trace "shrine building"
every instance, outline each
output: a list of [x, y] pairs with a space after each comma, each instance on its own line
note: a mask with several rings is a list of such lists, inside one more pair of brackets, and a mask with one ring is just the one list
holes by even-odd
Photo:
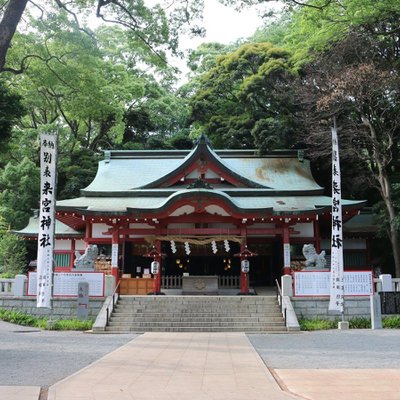
[[[309, 161], [304, 159], [300, 151], [284, 150], [261, 155], [255, 150], [214, 150], [206, 137], [202, 136], [191, 150], [152, 150], [106, 151], [92, 184], [81, 190], [81, 197], [57, 201], [56, 212], [58, 223], [56, 231], [56, 270], [72, 270], [76, 251], [82, 252], [89, 245], [98, 245], [100, 262], [117, 280], [121, 278], [134, 280], [147, 279], [157, 293], [170, 280], [178, 281], [184, 275], [218, 276], [222, 286], [236, 281], [242, 293], [248, 293], [248, 286], [274, 286], [276, 281], [282, 274], [289, 273], [303, 257], [301, 252], [304, 244], [313, 244], [318, 254], [322, 250], [330, 251], [331, 198], [323, 194], [324, 189], [317, 184], [312, 175]], [[351, 268], [366, 267], [368, 262], [368, 239], [358, 236], [345, 238], [345, 263], [351, 263]], [[357, 215], [363, 206], [361, 201], [342, 200], [344, 224]], [[249, 282], [241, 269], [241, 260], [247, 258], [250, 262]], [[153, 260], [159, 261], [160, 266], [158, 274], [151, 275], [150, 266]], [[29, 226], [19, 233], [29, 237]]]

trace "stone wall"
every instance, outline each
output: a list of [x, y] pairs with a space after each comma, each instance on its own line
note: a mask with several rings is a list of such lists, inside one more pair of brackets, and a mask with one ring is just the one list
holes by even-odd
[[[329, 297], [291, 297], [291, 301], [297, 317], [298, 319], [303, 318], [317, 318], [334, 320], [340, 318], [340, 314], [339, 314], [328, 311]], [[355, 296], [357, 297], [345, 298], [345, 315], [346, 319], [356, 318], [359, 317], [370, 318], [370, 300], [368, 296]]]
[[[77, 298], [57, 298], [53, 299], [53, 309], [41, 308], [36, 308], [36, 297], [32, 297], [22, 296], [18, 297], [14, 296], [4, 296], [0, 298], [0, 308], [10, 310], [24, 312], [24, 313], [36, 316], [51, 316], [55, 318], [70, 319], [76, 318], [77, 314]], [[104, 298], [90, 298], [89, 303], [89, 319], [95, 319], [99, 312], [104, 302]]]

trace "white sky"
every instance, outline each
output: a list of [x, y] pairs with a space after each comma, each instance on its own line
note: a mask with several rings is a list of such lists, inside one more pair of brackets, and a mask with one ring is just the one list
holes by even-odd
[[[254, 34], [257, 28], [263, 26], [263, 22], [256, 7], [244, 9], [239, 12], [232, 7], [227, 7], [221, 4], [216, 0], [204, 0], [204, 14], [202, 24], [206, 30], [206, 37], [201, 37], [191, 38], [183, 36], [180, 37], [180, 46], [181, 50], [186, 51], [192, 49], [196, 49], [201, 43], [210, 42], [217, 42], [223, 44], [229, 44], [241, 38], [245, 38]], [[171, 60], [172, 64], [177, 66], [182, 72], [181, 83], [186, 80], [185, 75], [188, 71], [183, 60]], [[271, 1], [266, 7], [264, 4], [264, 10], [275, 9], [281, 8], [280, 1]]]
[[262, 19], [258, 15], [255, 9], [249, 9], [239, 12], [230, 7], [227, 7], [219, 3], [215, 0], [205, 0], [204, 21], [204, 25], [207, 31], [206, 37], [199, 39], [199, 42], [218, 42], [224, 44], [228, 44], [240, 38], [252, 35], [258, 27], [262, 25]]

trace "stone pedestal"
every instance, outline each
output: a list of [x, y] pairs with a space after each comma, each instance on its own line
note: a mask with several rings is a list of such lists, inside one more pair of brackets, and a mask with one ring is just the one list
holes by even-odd
[[293, 279], [291, 275], [285, 275], [281, 277], [281, 285], [282, 295], [292, 297], [293, 295]]
[[192, 275], [194, 276], [182, 276], [182, 294], [191, 295], [218, 295], [218, 276], [198, 276]]
[[338, 324], [338, 329], [341, 330], [348, 330], [349, 328], [349, 322], [347, 321], [340, 321]]

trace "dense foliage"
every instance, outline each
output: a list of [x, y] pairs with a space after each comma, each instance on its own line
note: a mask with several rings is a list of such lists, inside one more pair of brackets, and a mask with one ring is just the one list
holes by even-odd
[[[256, 147], [262, 152], [278, 148], [299, 147], [307, 149], [322, 185], [328, 187], [330, 128], [334, 117], [337, 121], [342, 155], [344, 195], [349, 198], [365, 198], [379, 210], [381, 233], [388, 237], [398, 277], [400, 273], [399, 231], [400, 183], [399, 173], [400, 94], [400, 0], [287, 0], [281, 13], [272, 17], [249, 39], [228, 45], [206, 42], [189, 54], [190, 81], [179, 88], [177, 71], [168, 62], [168, 56], [179, 54], [179, 36], [184, 31], [200, 35], [204, 32], [198, 23], [203, 7], [203, 1], [176, 1], [170, 8], [139, 1], [85, 1], [28, 3], [22, 0], [3, 0], [0, 9], [0, 147], [0, 215], [12, 229], [19, 229], [27, 223], [30, 210], [38, 205], [38, 136], [40, 132], [58, 132], [60, 142], [58, 198], [74, 197], [91, 181], [104, 149], [190, 148], [197, 135], [205, 133], [211, 138], [215, 147]], [[245, 6], [269, 4], [268, 0], [220, 0], [226, 4], [239, 9]], [[95, 13], [99, 20], [113, 22], [95, 27], [87, 23]]]

